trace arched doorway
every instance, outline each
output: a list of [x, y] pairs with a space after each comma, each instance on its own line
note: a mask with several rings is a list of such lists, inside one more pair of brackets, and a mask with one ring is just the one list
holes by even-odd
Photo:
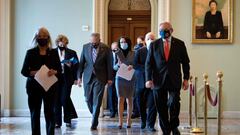
[[147, 32], [151, 31], [151, 6], [149, 0], [111, 0], [109, 4], [108, 11], [108, 42], [106, 43], [110, 44], [113, 42], [118, 40], [120, 36], [126, 36], [130, 38], [132, 42], [133, 45], [136, 44], [136, 40], [138, 36], [144, 36]]
[[[108, 9], [110, 1], [111, 0], [94, 0], [93, 3], [94, 10], [93, 15], [93, 30], [94, 32], [98, 32], [101, 34], [101, 38], [103, 42], [107, 43], [108, 41]], [[163, 0], [149, 0], [151, 7], [151, 31], [157, 33], [159, 21], [165, 20], [169, 20], [169, 18], [170, 12], [169, 14], [170, 5], [169, 1]], [[158, 13], [158, 11], [162, 11]], [[160, 18], [162, 20], [159, 20]], [[160, 7], [158, 6], [161, 5]]]

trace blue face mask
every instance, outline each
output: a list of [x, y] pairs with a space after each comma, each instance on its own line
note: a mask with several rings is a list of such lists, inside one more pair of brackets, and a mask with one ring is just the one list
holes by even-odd
[[161, 30], [159, 33], [162, 38], [165, 39], [169, 38], [171, 35], [170, 30], [166, 30], [168, 29], [164, 30]]
[[126, 50], [128, 48], [128, 44], [126, 43], [120, 43], [120, 47], [124, 50]]

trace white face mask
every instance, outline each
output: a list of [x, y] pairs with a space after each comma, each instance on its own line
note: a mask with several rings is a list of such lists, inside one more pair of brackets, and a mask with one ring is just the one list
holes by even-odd
[[128, 48], [128, 44], [126, 43], [120, 43], [120, 47], [124, 50], [126, 50]]
[[150, 47], [150, 45], [153, 40], [149, 39], [148, 41], [147, 39], [146, 45], [148, 50]]

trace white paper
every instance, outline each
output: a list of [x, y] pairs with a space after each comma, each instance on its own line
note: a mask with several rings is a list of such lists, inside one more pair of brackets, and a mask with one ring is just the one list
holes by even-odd
[[125, 79], [129, 81], [131, 80], [135, 71], [134, 69], [130, 70], [129, 72], [128, 67], [126, 64], [122, 63], [120, 66], [120, 67], [117, 72], [117, 76], [118, 76]]
[[57, 78], [55, 75], [49, 76], [48, 77], [48, 72], [49, 70], [47, 66], [45, 65], [43, 65], [38, 71], [35, 75], [34, 79], [43, 87], [46, 92], [47, 92], [52, 85], [56, 82], [57, 82], [58, 79]]

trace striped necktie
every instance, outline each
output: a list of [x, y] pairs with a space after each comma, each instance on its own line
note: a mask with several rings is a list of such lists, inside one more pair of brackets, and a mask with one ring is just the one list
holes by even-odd
[[97, 48], [93, 48], [92, 51], [92, 55], [93, 63], [95, 63], [97, 56]]

